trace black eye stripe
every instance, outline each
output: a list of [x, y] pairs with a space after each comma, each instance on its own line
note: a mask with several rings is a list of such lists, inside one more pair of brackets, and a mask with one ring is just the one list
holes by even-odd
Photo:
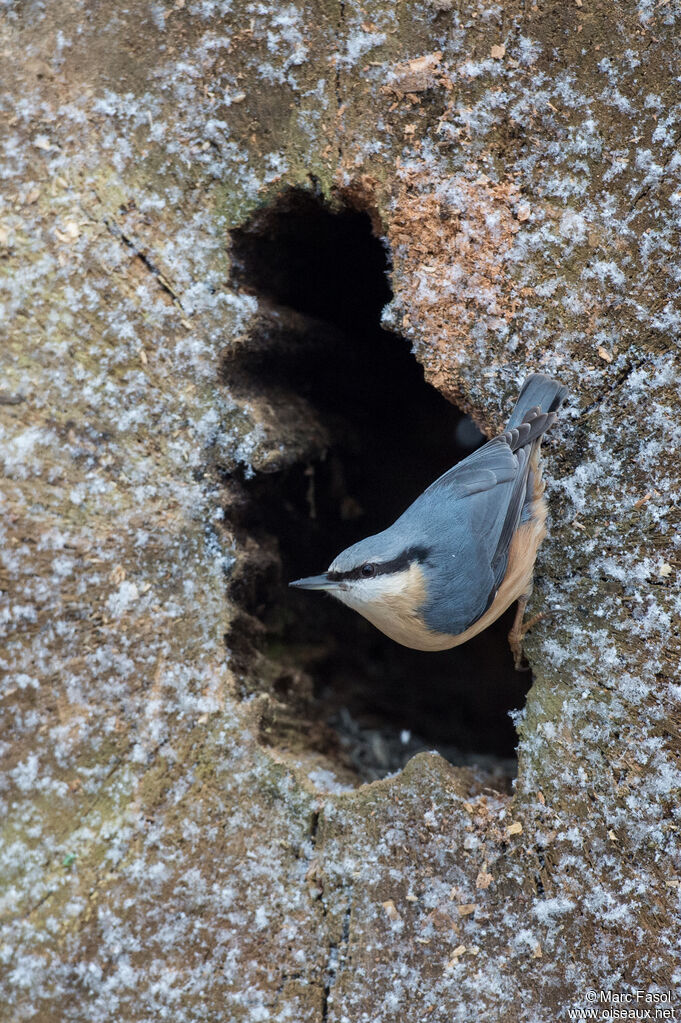
[[396, 558], [387, 562], [377, 562], [365, 563], [347, 571], [330, 571], [326, 574], [331, 581], [341, 581], [365, 578], [363, 570], [367, 564], [371, 564], [374, 569], [373, 575], [375, 576], [394, 573], [405, 569], [415, 561], [424, 561], [428, 556], [431, 550], [422, 546], [415, 546], [406, 550]]

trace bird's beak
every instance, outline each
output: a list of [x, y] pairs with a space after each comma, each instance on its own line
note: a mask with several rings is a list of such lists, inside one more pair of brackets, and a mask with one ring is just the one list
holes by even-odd
[[322, 590], [330, 588], [334, 585], [333, 581], [329, 579], [327, 573], [316, 576], [308, 577], [296, 580], [289, 583], [289, 587], [312, 590]]

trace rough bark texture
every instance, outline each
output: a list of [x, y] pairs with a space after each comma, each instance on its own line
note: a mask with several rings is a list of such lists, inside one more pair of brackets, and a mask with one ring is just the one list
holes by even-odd
[[[5, 474], [2, 496], [2, 702], [0, 1018], [8, 1020], [195, 1020], [254, 1021], [557, 1020], [585, 1002], [587, 990], [671, 989], [679, 999], [679, 680], [679, 216], [678, 5], [589, 1], [481, 6], [467, 2], [274, 4], [196, 0], [118, 5], [54, 0], [4, 5], [1, 245], [4, 330], [0, 426]], [[430, 381], [490, 430], [500, 424], [526, 371], [546, 368], [568, 384], [573, 402], [554, 437], [547, 472], [553, 519], [534, 604], [553, 611], [526, 643], [535, 679], [520, 723], [519, 773], [513, 796], [481, 792], [472, 774], [422, 753], [395, 777], [334, 795], [309, 779], [330, 766], [322, 753], [260, 742], [272, 703], [265, 658], [250, 665], [254, 689], [243, 698], [223, 637], [238, 609], [227, 600], [225, 575], [251, 556], [223, 518], [225, 471], [264, 473], [321, 450], [325, 442], [304, 403], [231, 385], [228, 354], [262, 337], [269, 312], [230, 285], [227, 233], [284, 188], [313, 180], [328, 199], [366, 209], [392, 249], [394, 298], [385, 320], [410, 339]]]

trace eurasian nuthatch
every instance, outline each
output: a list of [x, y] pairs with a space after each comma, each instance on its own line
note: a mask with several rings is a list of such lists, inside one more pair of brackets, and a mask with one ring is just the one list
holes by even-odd
[[439, 651], [459, 645], [485, 629], [518, 599], [518, 610], [509, 638], [517, 668], [521, 663], [524, 610], [532, 589], [534, 564], [539, 546], [545, 536], [547, 510], [539, 460], [541, 438], [555, 420], [567, 389], [544, 374], [533, 374], [525, 381], [505, 432], [490, 440], [433, 482], [387, 530], [359, 541], [339, 554], [324, 574], [296, 580], [290, 586], [328, 592], [364, 616], [386, 635], [405, 646], [426, 651]]

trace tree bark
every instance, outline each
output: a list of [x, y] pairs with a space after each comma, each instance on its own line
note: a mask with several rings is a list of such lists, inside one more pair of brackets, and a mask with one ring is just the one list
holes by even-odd
[[[294, 1021], [557, 1020], [600, 993], [672, 991], [670, 1006], [681, 1012], [679, 961], [679, 427], [679, 200], [678, 13], [674, 4], [558, 2], [485, 6], [454, 2], [255, 5], [205, 0], [104, 5], [57, 1], [6, 6], [2, 34], [5, 104], [0, 245], [5, 332], [0, 419], [4, 468], [2, 531], [2, 913], [0, 1019]], [[429, 381], [490, 431], [500, 427], [523, 376], [537, 368], [557, 375], [571, 391], [545, 467], [553, 519], [530, 612], [550, 610], [525, 643], [535, 679], [519, 723], [518, 777], [512, 794], [482, 792], [473, 773], [424, 752], [395, 777], [334, 793], [309, 779], [334, 764], [318, 747], [262, 741], [274, 706], [267, 657], [247, 658], [253, 689], [243, 697], [235, 651], [222, 638], [243, 611], [224, 579], [244, 565], [276, 566], [277, 550], [247, 539], [225, 512], [224, 474], [260, 476], [319, 455], [327, 442], [306, 402], [258, 390], [257, 371], [245, 383], [231, 360], [295, 315], [260, 304], [231, 281], [227, 234], [291, 186], [317, 189], [329, 202], [366, 210], [391, 248], [393, 297], [385, 322], [409, 339]]]

